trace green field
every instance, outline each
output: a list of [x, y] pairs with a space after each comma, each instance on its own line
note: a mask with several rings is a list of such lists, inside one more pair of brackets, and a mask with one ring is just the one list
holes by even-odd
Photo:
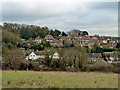
[[93, 72], [64, 72], [56, 71], [51, 72], [33, 71], [16, 71], [18, 72], [10, 71], [3, 71], [2, 74], [2, 87], [5, 88], [117, 88], [118, 86], [118, 74], [109, 73]]

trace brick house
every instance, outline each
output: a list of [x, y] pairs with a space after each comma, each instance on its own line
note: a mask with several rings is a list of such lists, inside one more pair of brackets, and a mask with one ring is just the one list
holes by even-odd
[[54, 37], [52, 35], [48, 34], [49, 35], [46, 35], [44, 39], [47, 41], [51, 41], [50, 42], [54, 40]]
[[35, 38], [35, 42], [37, 43], [41, 43], [42, 41], [42, 39], [38, 36], [39, 37]]
[[63, 42], [59, 40], [54, 40], [50, 42], [50, 45], [53, 46], [63, 46]]

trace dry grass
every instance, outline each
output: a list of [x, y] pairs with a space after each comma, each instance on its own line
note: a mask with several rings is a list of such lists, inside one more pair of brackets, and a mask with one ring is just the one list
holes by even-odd
[[2, 86], [4, 88], [117, 88], [118, 86], [118, 74], [108, 73], [92, 72], [61, 72], [45, 72], [23, 71], [19, 71], [16, 73], [13, 71], [3, 71], [2, 76], [3, 77]]

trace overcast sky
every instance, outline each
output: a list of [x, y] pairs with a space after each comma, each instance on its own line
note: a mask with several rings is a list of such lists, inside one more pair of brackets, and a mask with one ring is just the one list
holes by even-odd
[[116, 2], [82, 2], [79, 0], [39, 0], [39, 2], [35, 0], [36, 1], [29, 1], [23, 0], [25, 1], [17, 2], [2, 2], [2, 22], [14, 22], [26, 24], [30, 24], [42, 26], [47, 26], [51, 29], [55, 29], [55, 28], [66, 32], [73, 29], [86, 30], [92, 35], [94, 34], [105, 35], [117, 36], [118, 34], [118, 3]]

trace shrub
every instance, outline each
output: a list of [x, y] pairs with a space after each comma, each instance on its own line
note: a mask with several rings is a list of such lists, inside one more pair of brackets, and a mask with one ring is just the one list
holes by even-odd
[[75, 72], [76, 72], [80, 69], [77, 69], [73, 67], [74, 68], [70, 67], [66, 67], [66, 71]]
[[61, 59], [60, 64], [60, 65], [59, 69], [64, 71], [66, 67], [66, 65]]
[[19, 70], [26, 70], [27, 68], [27, 64], [26, 64], [22, 62], [19, 66]]
[[82, 67], [80, 70], [83, 71], [87, 71], [88, 70], [87, 66]]
[[33, 70], [33, 65], [34, 64], [30, 63], [28, 65], [28, 70]]
[[40, 67], [39, 70], [42, 71], [52, 71], [52, 68], [50, 67]]
[[109, 67], [99, 66], [101, 67], [94, 67], [90, 66], [86, 69], [89, 71], [101, 71], [106, 72], [111, 71], [107, 68]]
[[55, 69], [60, 67], [60, 60], [58, 59], [54, 59], [53, 61], [52, 59], [51, 66], [54, 70]]

